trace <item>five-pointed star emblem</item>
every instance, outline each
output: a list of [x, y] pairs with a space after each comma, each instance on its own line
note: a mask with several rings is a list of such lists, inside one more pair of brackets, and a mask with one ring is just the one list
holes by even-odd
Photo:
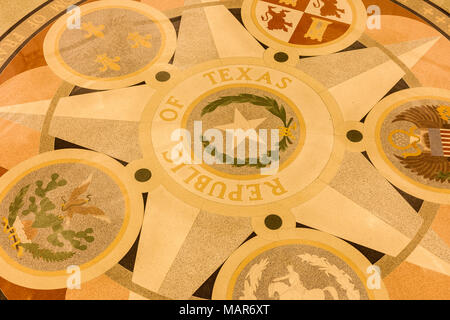
[[254, 130], [255, 134], [253, 135], [248, 135], [248, 139], [252, 141], [256, 141], [258, 143], [266, 145], [266, 142], [260, 140], [257, 130], [256, 130], [259, 125], [268, 118], [261, 118], [249, 120], [245, 118], [237, 108], [234, 109], [234, 122], [213, 127], [224, 131], [233, 130], [234, 148], [233, 155], [229, 154], [228, 155], [233, 157], [236, 153], [236, 149], [238, 148], [241, 143], [245, 143], [245, 139], [238, 141], [239, 135], [238, 129], [245, 131], [249, 130]]
[[226, 131], [227, 129], [230, 130], [236, 130], [241, 129], [245, 131], [251, 129], [256, 130], [256, 129], [261, 123], [267, 119], [268, 118], [260, 118], [256, 119], [248, 120], [241, 114], [237, 108], [235, 108], [234, 111], [234, 121], [231, 123], [223, 125], [217, 126], [215, 128]]

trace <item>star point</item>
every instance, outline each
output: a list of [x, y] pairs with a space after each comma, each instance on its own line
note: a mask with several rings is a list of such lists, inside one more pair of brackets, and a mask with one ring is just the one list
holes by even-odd
[[234, 110], [234, 121], [231, 123], [226, 124], [217, 126], [214, 128], [226, 131], [227, 130], [236, 130], [241, 129], [245, 131], [251, 129], [252, 129], [256, 130], [259, 125], [267, 119], [268, 118], [261, 118], [249, 120], [244, 117], [240, 111], [236, 108]]

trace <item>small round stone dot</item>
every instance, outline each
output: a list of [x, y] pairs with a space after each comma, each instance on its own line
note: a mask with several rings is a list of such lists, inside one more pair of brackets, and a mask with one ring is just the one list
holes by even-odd
[[349, 130], [347, 133], [347, 139], [353, 142], [359, 142], [363, 139], [363, 135], [360, 131], [356, 130]]
[[152, 176], [151, 171], [145, 168], [144, 168], [137, 170], [135, 173], [135, 179], [140, 182], [145, 182], [149, 180], [150, 180], [151, 176]]
[[161, 71], [159, 72], [155, 75], [156, 80], [161, 81], [159, 82], [164, 82], [169, 80], [171, 76], [169, 75], [171, 74], [165, 71]]
[[286, 62], [289, 58], [289, 57], [286, 53], [282, 52], [278, 52], [274, 55], [274, 59], [278, 62]]
[[278, 215], [272, 214], [270, 215], [269, 215], [265, 218], [264, 222], [267, 228], [274, 230], [279, 229], [282, 225], [282, 219]]

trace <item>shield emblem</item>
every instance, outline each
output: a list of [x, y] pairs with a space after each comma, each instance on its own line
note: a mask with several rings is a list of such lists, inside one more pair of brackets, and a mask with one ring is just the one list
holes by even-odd
[[295, 45], [310, 45], [326, 43], [337, 39], [346, 33], [352, 22], [353, 11], [349, 3], [345, 0], [313, 0], [307, 1], [285, 0], [261, 0], [256, 4], [255, 11], [256, 18], [260, 26], [267, 32], [276, 38]]
[[450, 157], [450, 129], [429, 128], [428, 131], [430, 140], [430, 144], [431, 154], [434, 156], [439, 156]]

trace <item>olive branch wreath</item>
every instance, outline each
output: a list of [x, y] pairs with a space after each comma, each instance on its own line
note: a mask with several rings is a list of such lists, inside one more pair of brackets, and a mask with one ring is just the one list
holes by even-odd
[[313, 254], [303, 253], [305, 254], [297, 255], [302, 261], [316, 267], [323, 272], [329, 277], [330, 275], [333, 276], [336, 281], [342, 289], [346, 291], [347, 297], [351, 300], [360, 300], [360, 293], [358, 289], [356, 289], [351, 277], [347, 273], [340, 269], [335, 265], [329, 263], [327, 259]]
[[258, 287], [263, 273], [269, 263], [269, 259], [265, 258], [260, 261], [252, 266], [246, 275], [243, 289], [242, 294], [239, 298], [239, 300], [258, 300], [255, 294]]
[[[226, 106], [232, 103], [250, 103], [257, 106], [261, 106], [278, 118], [282, 121], [283, 125], [282, 131], [279, 134], [283, 137], [279, 140], [278, 147], [279, 145], [279, 150], [283, 152], [287, 150], [289, 145], [293, 143], [290, 138], [291, 136], [290, 128], [295, 129], [295, 124], [292, 125], [293, 120], [292, 116], [289, 120], [287, 120], [285, 108], [282, 104], [281, 107], [275, 99], [265, 96], [264, 97], [252, 94], [247, 94], [243, 93], [235, 96], [224, 96], [207, 104], [202, 110], [201, 116], [203, 116], [214, 111], [221, 106]], [[237, 164], [238, 159], [235, 157], [233, 162], [234, 166], [255, 166], [259, 168], [267, 166], [258, 160], [256, 164], [251, 164], [250, 159], [246, 158], [244, 164]], [[204, 147], [208, 146], [210, 142], [201, 137]], [[214, 156], [216, 151], [213, 149], [209, 151]], [[217, 156], [221, 156], [225, 158], [227, 156], [218, 154]], [[270, 157], [271, 152], [269, 149], [268, 156]]]

